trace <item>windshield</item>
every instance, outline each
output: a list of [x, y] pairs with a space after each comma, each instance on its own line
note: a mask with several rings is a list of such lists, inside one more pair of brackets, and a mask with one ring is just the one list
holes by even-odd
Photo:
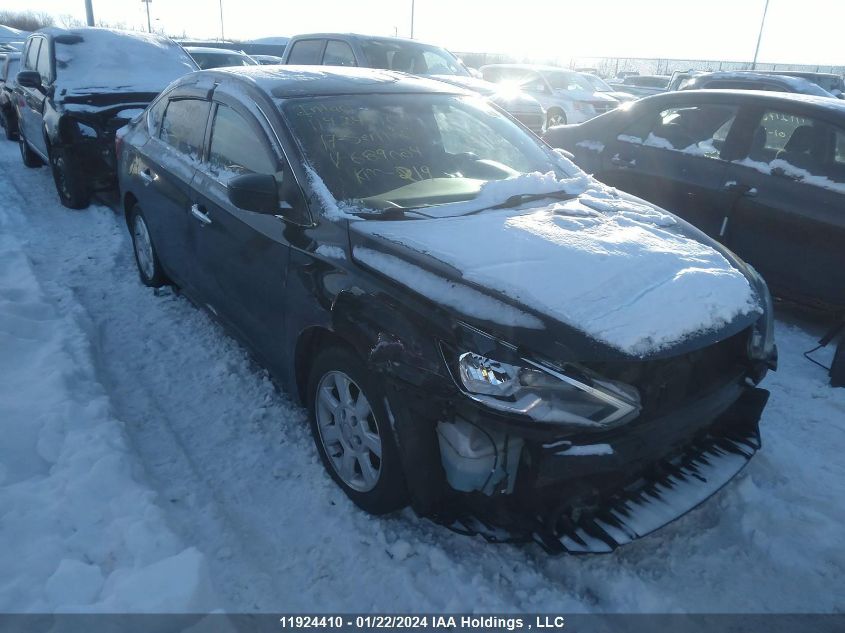
[[192, 56], [202, 70], [215, 68], [240, 66], [257, 65], [256, 61], [249, 57], [235, 52], [230, 53], [204, 52], [191, 52]]
[[188, 54], [178, 44], [164, 37], [145, 33], [94, 28], [87, 28], [75, 33], [55, 37], [56, 82], [55, 94], [80, 95], [117, 92], [159, 93], [177, 78], [197, 70], [197, 66]]
[[596, 75], [588, 74], [583, 74], [583, 76], [592, 86], [595, 91], [600, 92], [613, 92], [613, 88]]
[[581, 91], [593, 92], [594, 89], [587, 79], [578, 73], [561, 71], [546, 71], [542, 74], [554, 90]]
[[467, 70], [456, 57], [444, 49], [436, 47], [399, 41], [371, 39], [362, 41], [361, 45], [367, 58], [369, 67], [405, 72], [418, 75], [446, 75], [471, 76]]
[[560, 179], [565, 176], [554, 154], [532, 136], [480, 98], [438, 94], [380, 94], [294, 99], [281, 102], [282, 110], [308, 161], [335, 199], [371, 209], [422, 207], [474, 199], [484, 183], [534, 172], [555, 172]]

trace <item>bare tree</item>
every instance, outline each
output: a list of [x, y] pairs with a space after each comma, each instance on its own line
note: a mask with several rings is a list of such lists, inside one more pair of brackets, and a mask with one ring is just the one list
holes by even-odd
[[83, 27], [86, 25], [84, 21], [70, 14], [63, 14], [58, 16], [59, 23], [62, 27], [67, 29]]
[[40, 28], [56, 25], [54, 19], [49, 13], [41, 12], [37, 13], [32, 11], [21, 12], [17, 11], [3, 10], [0, 13], [0, 24], [25, 31], [34, 31]]

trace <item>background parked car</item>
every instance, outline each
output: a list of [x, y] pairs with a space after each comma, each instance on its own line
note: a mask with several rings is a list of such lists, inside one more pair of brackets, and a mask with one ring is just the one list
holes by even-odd
[[221, 67], [258, 65], [258, 62], [244, 52], [240, 51], [219, 48], [186, 46], [185, 49], [201, 69], [209, 69]]
[[494, 84], [479, 79], [456, 57], [446, 49], [412, 40], [337, 33], [319, 33], [296, 36], [290, 40], [283, 60], [287, 64], [309, 65], [316, 64], [335, 66], [355, 66], [400, 71], [435, 79], [471, 90], [489, 98], [537, 134], [544, 130], [545, 112], [536, 99], [519, 90], [502, 91]]
[[638, 74], [626, 76], [621, 83], [612, 81], [607, 83], [616, 90], [629, 93], [639, 97], [657, 94], [666, 91], [671, 77], [663, 75], [641, 75]]
[[618, 107], [619, 101], [596, 90], [593, 85], [579, 73], [557, 67], [522, 64], [492, 64], [480, 68], [484, 79], [491, 82], [517, 87], [537, 99], [546, 111], [546, 127], [568, 123], [581, 122]]
[[845, 99], [845, 79], [840, 75], [829, 73], [787, 70], [785, 71], [763, 71], [767, 74], [798, 77], [813, 82], [826, 91], [841, 99]]
[[18, 127], [17, 118], [13, 102], [13, 97], [16, 81], [16, 77], [20, 67], [20, 53], [7, 53], [0, 56], [0, 124], [3, 128], [7, 139], [15, 141], [18, 137]]
[[812, 81], [798, 77], [747, 71], [732, 71], [730, 72], [716, 72], [695, 74], [680, 84], [679, 90], [720, 89], [771, 91], [802, 94], [833, 98], [834, 96]]
[[757, 91], [679, 91], [640, 100], [624, 111], [620, 110], [581, 125], [556, 128], [545, 134], [548, 142], [573, 153], [578, 164], [604, 182], [641, 197], [674, 212], [721, 241], [762, 273], [777, 295], [836, 310], [845, 308], [845, 105], [841, 100]]
[[19, 124], [21, 156], [27, 168], [49, 163], [59, 196], [65, 206], [77, 209], [88, 205], [92, 191], [113, 187], [115, 183], [114, 132], [138, 114], [173, 80], [198, 68], [190, 56], [176, 43], [164, 37], [143, 33], [94, 28], [66, 30], [50, 28], [36, 32], [27, 39], [15, 90], [15, 107]]
[[283, 58], [279, 56], [271, 55], [253, 54], [249, 56], [256, 61], [261, 65], [278, 65], [283, 63]]
[[[175, 82], [145, 113], [121, 131], [120, 186], [140, 278], [149, 287], [172, 281], [243, 340], [290, 394], [308, 407], [313, 439], [326, 470], [352, 501], [371, 513], [386, 513], [407, 504], [450, 525], [480, 515], [513, 539], [532, 539], [555, 551], [607, 551], [653, 531], [701, 503], [744, 467], [760, 446], [758, 423], [769, 393], [755, 387], [775, 361], [771, 307], [765, 284], [755, 272], [707, 237], [648, 205], [606, 191], [497, 109], [451, 86], [402, 73], [370, 69], [245, 67], [198, 73]], [[606, 210], [587, 218], [584, 205]]]
[[627, 92], [617, 91], [597, 75], [596, 74], [579, 71], [593, 87], [595, 91], [616, 99], [619, 103], [635, 100], [639, 98]]

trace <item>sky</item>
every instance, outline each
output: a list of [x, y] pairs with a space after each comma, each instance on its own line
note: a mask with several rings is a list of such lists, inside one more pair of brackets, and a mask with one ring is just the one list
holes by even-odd
[[[602, 56], [647, 57], [744, 61], [752, 59], [765, 0], [415, 0], [415, 38], [462, 52], [497, 52], [523, 56], [559, 58]], [[377, 35], [410, 36], [411, 0], [238, 0], [152, 0], [150, 6], [153, 28], [171, 35], [201, 38], [220, 37], [220, 1], [223, 6], [224, 36], [232, 40], [320, 31], [356, 32]], [[770, 0], [759, 62], [835, 65], [845, 65], [845, 49], [842, 45], [842, 26], [845, 22], [845, 0]], [[140, 0], [93, 0], [95, 18], [113, 24], [121, 23], [128, 28], [146, 28], [145, 4]], [[2, 0], [3, 9], [39, 11], [85, 19], [84, 0]]]

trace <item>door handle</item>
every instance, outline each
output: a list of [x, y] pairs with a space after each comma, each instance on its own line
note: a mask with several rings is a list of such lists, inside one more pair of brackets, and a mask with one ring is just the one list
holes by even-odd
[[191, 207], [191, 213], [193, 217], [200, 221], [202, 225], [208, 225], [212, 223], [212, 220], [206, 212], [204, 212], [202, 207], [197, 204], [193, 204]]
[[636, 162], [634, 159], [626, 160], [616, 155], [611, 158], [611, 163], [615, 166], [626, 168], [630, 168], [636, 166]]
[[139, 172], [139, 175], [142, 181], [143, 181], [147, 184], [151, 184], [156, 179], [148, 168]]
[[755, 197], [758, 193], [756, 188], [748, 185], [731, 181], [722, 186], [724, 190], [730, 192], [735, 193], [739, 196], [751, 197]]

